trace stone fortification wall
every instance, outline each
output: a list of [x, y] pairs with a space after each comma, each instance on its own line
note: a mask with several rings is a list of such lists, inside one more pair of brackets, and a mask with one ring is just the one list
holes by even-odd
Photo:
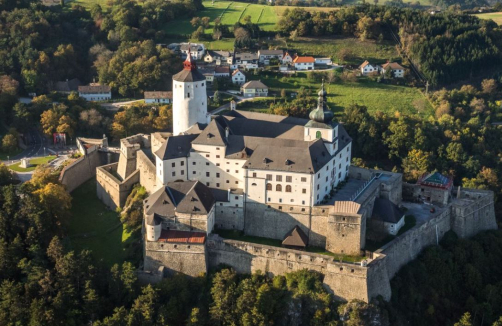
[[96, 174], [96, 168], [102, 165], [118, 161], [117, 154], [113, 153], [101, 152], [96, 150], [84, 155], [65, 167], [61, 172], [59, 180], [62, 184], [66, 186], [67, 191], [71, 192], [87, 181], [94, 177]]
[[194, 277], [207, 272], [207, 258], [205, 244], [176, 244], [170, 243], [145, 241], [144, 271], [156, 271], [162, 266], [166, 267], [164, 271], [165, 275], [172, 275], [177, 272], [179, 272]]
[[143, 151], [139, 150], [137, 154], [137, 168], [140, 172], [140, 182], [143, 187], [145, 187], [146, 191], [151, 194], [162, 186], [161, 182], [157, 180], [156, 173], [156, 168], [154, 164]]
[[[212, 236], [207, 242], [207, 248], [209, 256], [209, 267], [214, 268], [221, 264], [234, 268], [238, 273], [251, 273], [259, 270], [272, 276], [303, 269], [313, 270], [324, 274], [324, 285], [337, 297], [344, 300], [358, 299], [368, 302], [373, 296], [382, 295], [385, 299], [390, 299], [390, 286], [384, 265], [378, 259], [365, 266], [358, 264], [334, 261], [333, 257], [283, 248], [274, 247], [232, 240], [224, 240], [218, 237]], [[368, 275], [376, 280], [372, 283], [383, 283], [376, 287], [369, 289]]]
[[454, 200], [452, 204], [452, 228], [455, 233], [461, 237], [470, 237], [482, 231], [494, 229], [497, 229], [496, 218], [494, 208], [494, 194], [490, 191], [467, 189], [462, 188], [457, 199]]
[[232, 230], [232, 229], [239, 230], [244, 230], [244, 211], [243, 207], [238, 207], [226, 205], [220, 207], [218, 204], [215, 207], [215, 227], [223, 229], [227, 229]]
[[313, 246], [324, 247], [326, 242], [328, 208], [312, 208], [312, 214], [309, 207], [290, 205], [280, 205], [274, 204], [268, 205], [257, 203], [251, 203], [247, 202], [245, 210], [244, 230], [246, 234], [263, 237], [278, 239], [282, 240], [288, 232], [298, 225], [309, 237], [309, 245]]
[[114, 210], [118, 207], [124, 207], [126, 200], [134, 185], [139, 182], [140, 174], [138, 169], [122, 182], [113, 175], [117, 173], [117, 168], [119, 163], [114, 163], [96, 168], [97, 190], [97, 197], [104, 202], [109, 208]]
[[416, 258], [423, 249], [431, 245], [434, 245], [443, 238], [444, 234], [451, 229], [451, 210], [447, 208], [438, 213], [428, 221], [409, 230], [400, 236], [396, 238], [377, 251], [377, 254], [382, 254], [386, 256], [385, 258], [389, 280], [400, 270], [400, 268]]

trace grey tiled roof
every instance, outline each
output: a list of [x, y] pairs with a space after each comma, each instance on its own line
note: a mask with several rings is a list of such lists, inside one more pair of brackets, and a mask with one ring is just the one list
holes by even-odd
[[372, 218], [378, 220], [389, 223], [398, 223], [404, 214], [396, 205], [389, 200], [384, 198], [375, 198], [374, 206], [372, 214]]
[[183, 157], [187, 157], [190, 151], [191, 147], [191, 143], [197, 136], [197, 134], [191, 134], [187, 135], [181, 135], [168, 137], [158, 150], [154, 153], [163, 160], [165, 160]]
[[267, 86], [260, 81], [256, 80], [252, 80], [244, 84], [241, 88], [244, 89], [268, 89], [268, 86]]
[[308, 238], [306, 234], [304, 232], [299, 226], [295, 226], [292, 230], [287, 233], [284, 240], [283, 239], [282, 245], [288, 246], [301, 247], [306, 247], [308, 244]]
[[[164, 187], [158, 190], [148, 197], [144, 203], [147, 215], [151, 215], [163, 217], [171, 217], [175, 215], [175, 212], [190, 214], [208, 214], [212, 208], [215, 202], [214, 196], [208, 187], [198, 181], [185, 181], [183, 182], [170, 182]], [[155, 222], [154, 218], [150, 218], [151, 223]]]
[[185, 70], [185, 69], [173, 76], [173, 80], [180, 82], [193, 82], [206, 80], [206, 79], [203, 74], [200, 73], [197, 69], [195, 70]]

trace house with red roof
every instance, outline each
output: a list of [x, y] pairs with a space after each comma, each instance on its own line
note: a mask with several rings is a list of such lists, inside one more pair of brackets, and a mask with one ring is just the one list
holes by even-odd
[[296, 70], [314, 70], [315, 58], [311, 56], [298, 56], [294, 58], [293, 63]]

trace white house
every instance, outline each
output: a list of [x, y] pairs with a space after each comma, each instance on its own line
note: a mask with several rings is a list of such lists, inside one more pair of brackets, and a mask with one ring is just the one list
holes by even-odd
[[243, 73], [238, 69], [237, 69], [233, 71], [232, 76], [232, 83], [234, 84], [243, 85], [246, 81], [246, 77], [244, 73]]
[[331, 58], [327, 57], [323, 58], [315, 58], [315, 65], [332, 65], [332, 61]]
[[405, 221], [404, 214], [396, 205], [389, 200], [385, 198], [375, 198], [371, 221], [372, 226], [385, 233], [393, 235], [397, 235], [398, 232], [403, 225]]
[[215, 67], [209, 67], [207, 68], [203, 68], [199, 69], [199, 72], [205, 77], [207, 82], [211, 84], [214, 80], [215, 76]]
[[205, 49], [204, 44], [190, 43], [181, 43], [180, 46], [180, 52], [186, 56], [190, 53], [193, 59], [197, 60], [201, 60], [203, 57], [205, 53]]
[[96, 83], [92, 83], [87, 86], [79, 86], [78, 88], [79, 96], [83, 98], [88, 101], [102, 101], [111, 99], [111, 90], [110, 86], [106, 85], [101, 85]]
[[391, 70], [394, 77], [397, 78], [403, 78], [404, 76], [405, 70], [402, 66], [395, 62], [387, 62], [386, 64], [382, 65], [382, 74], [384, 74], [389, 70]]
[[149, 92], [144, 92], [144, 95], [145, 103], [149, 104], [153, 104], [157, 103], [166, 104], [172, 103], [173, 96], [171, 91], [147, 91]]
[[258, 57], [256, 53], [242, 52], [244, 53], [239, 53], [235, 54], [233, 60], [234, 58], [231, 68], [234, 69], [240, 68], [249, 69], [257, 69], [258, 67]]
[[293, 62], [293, 57], [287, 52], [286, 51], [280, 60], [282, 64], [289, 64]]
[[208, 63], [213, 63], [213, 62], [217, 65], [228, 64], [226, 63], [231, 63], [233, 55], [230, 51], [216, 51], [208, 50], [205, 55], [204, 57], [204, 61]]
[[243, 96], [246, 97], [267, 96], [268, 96], [268, 87], [260, 81], [253, 80], [248, 82], [241, 86], [241, 91]]
[[265, 65], [269, 65], [271, 59], [275, 59], [279, 60], [283, 57], [283, 53], [284, 54], [282, 50], [259, 50], [258, 52], [259, 62]]
[[360, 71], [363, 76], [366, 76], [372, 73], [376, 72], [380, 71], [379, 70], [378, 66], [370, 64], [369, 61], [365, 60], [359, 67]]
[[308, 56], [303, 57], [297, 56], [298, 57], [294, 58], [293, 63], [296, 70], [313, 70], [315, 61], [314, 57]]

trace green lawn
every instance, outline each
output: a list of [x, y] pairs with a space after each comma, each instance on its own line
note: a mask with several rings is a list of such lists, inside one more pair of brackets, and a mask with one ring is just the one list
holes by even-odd
[[122, 225], [108, 232], [106, 232], [112, 228], [120, 222], [119, 214], [114, 211], [109, 210], [97, 197], [96, 192], [96, 179], [91, 179], [71, 193], [73, 199], [68, 234], [71, 247], [76, 250], [88, 249], [92, 251], [94, 257], [99, 260], [102, 259], [107, 266], [111, 266], [116, 263], [120, 264], [126, 259], [126, 254], [125, 247], [131, 239], [131, 234], [126, 231]]
[[[392, 114], [397, 112], [427, 116], [433, 113], [432, 107], [419, 90], [415, 88], [404, 86], [391, 85], [377, 82], [364, 78], [360, 78], [355, 82], [340, 82], [325, 85], [328, 95], [328, 104], [338, 117], [342, 113], [344, 108], [352, 104], [366, 105], [369, 112], [383, 111]], [[307, 79], [306, 73], [297, 73], [297, 76], [285, 77], [281, 77], [280, 75], [268, 76], [263, 75], [257, 76], [249, 74], [247, 79], [260, 79], [265, 85], [269, 86], [269, 95], [275, 93], [279, 96], [281, 89], [286, 89], [287, 92], [296, 91], [302, 86], [310, 90], [311, 95], [314, 96], [320, 88], [321, 82]], [[253, 101], [246, 105], [248, 109], [263, 109], [263, 107], [252, 107]], [[425, 108], [420, 112], [415, 108], [419, 101]]]
[[502, 25], [502, 12], [495, 12], [491, 13], [477, 14], [474, 15], [481, 19], [490, 19], [492, 20], [499, 25]]
[[12, 165], [7, 166], [12, 170], [18, 172], [29, 172], [35, 170], [35, 168], [39, 165], [46, 164], [56, 158], [56, 156], [47, 156], [43, 157], [39, 157], [31, 159], [30, 160], [30, 167], [25, 169], [20, 167], [20, 162]]

